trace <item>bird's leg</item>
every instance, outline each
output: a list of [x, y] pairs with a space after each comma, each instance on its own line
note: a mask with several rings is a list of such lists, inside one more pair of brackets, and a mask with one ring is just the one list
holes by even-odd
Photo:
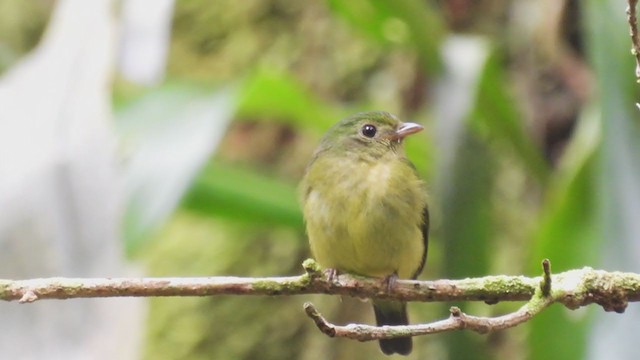
[[330, 283], [333, 283], [336, 279], [339, 274], [339, 273], [338, 269], [332, 268], [328, 268], [326, 269], [325, 270], [325, 275], [327, 279]]
[[393, 273], [383, 278], [383, 284], [386, 285], [386, 289], [387, 293], [390, 293], [395, 285], [397, 278], [398, 280], [398, 276], [397, 272], [393, 272]]

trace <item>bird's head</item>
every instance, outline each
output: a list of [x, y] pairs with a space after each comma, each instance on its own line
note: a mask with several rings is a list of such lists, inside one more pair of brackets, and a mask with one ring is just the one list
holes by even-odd
[[375, 157], [379, 157], [390, 151], [396, 151], [401, 146], [403, 139], [407, 136], [423, 130], [421, 125], [414, 123], [400, 121], [397, 117], [389, 113], [375, 111], [377, 112], [364, 112], [355, 114], [342, 120], [329, 129], [322, 141], [321, 149], [328, 150], [344, 151], [350, 153], [363, 153]]

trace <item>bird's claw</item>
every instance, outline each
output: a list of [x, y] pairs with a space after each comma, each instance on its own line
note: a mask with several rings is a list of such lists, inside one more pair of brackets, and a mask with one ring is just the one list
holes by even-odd
[[396, 282], [398, 278], [398, 276], [396, 272], [393, 273], [383, 278], [383, 285], [385, 285], [387, 293], [391, 293]]
[[336, 282], [338, 274], [338, 270], [334, 268], [327, 268], [329, 269], [325, 269], [325, 275], [328, 281], [328, 282], [332, 283]]

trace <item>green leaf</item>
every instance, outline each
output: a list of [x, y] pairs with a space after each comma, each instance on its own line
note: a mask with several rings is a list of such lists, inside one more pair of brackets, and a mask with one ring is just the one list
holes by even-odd
[[260, 69], [247, 79], [240, 95], [238, 115], [241, 118], [275, 118], [292, 124], [302, 129], [312, 129], [319, 133], [323, 132], [340, 119], [348, 114], [348, 111], [342, 110], [318, 99], [295, 78], [290, 74]]
[[423, 2], [412, 0], [397, 0], [393, 1], [381, 0], [352, 0], [348, 1], [334, 0], [328, 0], [330, 8], [358, 29], [373, 39], [384, 44], [391, 44], [396, 43], [405, 44], [415, 49], [420, 58], [423, 65], [427, 72], [434, 73], [440, 69], [441, 63], [439, 48], [445, 32], [445, 27], [441, 15], [435, 12], [430, 6]]
[[[446, 185], [442, 190], [442, 210], [441, 241], [444, 245], [445, 260], [443, 272], [449, 278], [460, 278], [486, 275], [489, 270], [492, 242], [495, 233], [491, 197], [495, 176], [494, 155], [487, 146], [471, 132], [465, 130], [461, 135], [452, 168], [445, 181]], [[453, 359], [486, 359], [488, 352], [485, 339], [469, 332], [457, 332], [446, 335], [449, 356]], [[471, 354], [468, 349], [475, 349]]]
[[302, 229], [303, 225], [302, 215], [297, 198], [296, 186], [259, 174], [253, 171], [215, 162], [207, 165], [183, 200], [182, 207], [209, 215], [220, 216], [252, 224], [273, 225], [287, 226]]
[[125, 185], [127, 206], [124, 221], [124, 232], [127, 250], [134, 251], [172, 212], [198, 172], [214, 150], [225, 131], [235, 108], [235, 90], [230, 88], [214, 91], [188, 85], [168, 85], [152, 92], [123, 109], [117, 116], [117, 125], [128, 155], [125, 171]]
[[[385, 24], [392, 19], [391, 14], [378, 7], [374, 1], [366, 0], [340, 1], [341, 0], [328, 0], [329, 7], [337, 14], [341, 16], [357, 29], [378, 42], [385, 43], [391, 41], [397, 41], [399, 37], [385, 33]], [[405, 27], [404, 31], [406, 36], [407, 29]]]
[[543, 158], [540, 151], [529, 136], [525, 132], [521, 121], [522, 117], [515, 105], [516, 103], [508, 91], [503, 66], [499, 52], [495, 50], [487, 60], [477, 88], [476, 108], [471, 118], [471, 124], [490, 138], [508, 147], [518, 157], [525, 167], [543, 184], [549, 179], [550, 170]]
[[533, 258], [536, 262], [536, 270], [541, 270], [537, 265], [543, 258], [549, 258], [556, 271], [562, 271], [597, 263], [599, 256], [598, 248], [600, 233], [598, 212], [599, 207], [596, 177], [598, 173], [598, 150], [601, 139], [598, 117], [592, 108], [580, 120], [573, 138], [561, 160], [560, 167], [549, 186], [540, 223], [534, 236], [534, 245]]

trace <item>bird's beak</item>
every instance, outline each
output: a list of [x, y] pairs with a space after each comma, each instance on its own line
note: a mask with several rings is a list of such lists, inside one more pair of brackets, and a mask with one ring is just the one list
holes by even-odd
[[407, 122], [403, 122], [396, 131], [393, 137], [393, 140], [396, 140], [400, 141], [406, 137], [407, 136], [418, 132], [424, 130], [423, 126], [420, 125], [416, 123]]

